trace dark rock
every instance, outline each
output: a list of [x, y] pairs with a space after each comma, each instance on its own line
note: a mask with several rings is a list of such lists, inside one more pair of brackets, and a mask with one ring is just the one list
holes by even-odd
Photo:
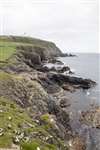
[[47, 66], [42, 66], [37, 70], [44, 72], [48, 72], [52, 71], [53, 72], [62, 73], [67, 72], [71, 74], [72, 73], [69, 67], [67, 66], [54, 66], [50, 68]]
[[34, 52], [22, 51], [21, 53], [23, 54], [24, 58], [24, 62], [29, 65], [34, 65], [35, 64], [40, 65], [41, 63], [41, 58], [39, 54], [38, 56], [38, 54]]
[[70, 71], [70, 68], [68, 66], [64, 66], [57, 69], [58, 74], [59, 73], [63, 73], [67, 71]]
[[71, 76], [69, 76], [61, 74], [57, 74], [51, 73], [52, 74], [48, 74], [48, 78], [54, 82], [60, 85], [62, 85], [68, 83], [72, 85], [80, 85], [81, 88], [86, 89], [87, 89], [95, 85], [97, 83], [89, 79], [85, 79]]
[[53, 100], [51, 96], [48, 102], [48, 109], [50, 114], [54, 114], [56, 116], [58, 124], [58, 125], [61, 129], [61, 125], [63, 125], [62, 130], [64, 136], [66, 136], [66, 132], [67, 134], [70, 129], [71, 132], [71, 128], [69, 123], [70, 119], [69, 118], [69, 114], [65, 111], [59, 108], [61, 107], [59, 106], [55, 103], [54, 98]]
[[75, 57], [76, 55], [69, 53], [71, 54], [65, 53], [63, 53], [59, 56], [62, 57]]
[[50, 58], [49, 63], [61, 65], [64, 65], [64, 63], [59, 60], [58, 60], [55, 58], [52, 59], [51, 60]]
[[68, 105], [68, 101], [65, 97], [64, 99], [61, 99], [60, 103], [60, 107], [63, 108], [64, 108], [70, 105], [69, 103]]
[[60, 91], [60, 87], [52, 81], [46, 76], [42, 77], [42, 75], [40, 76], [38, 76], [40, 80], [39, 83], [40, 81], [40, 83], [48, 93], [55, 93]]
[[74, 74], [74, 71], [73, 73], [70, 69], [69, 74]]

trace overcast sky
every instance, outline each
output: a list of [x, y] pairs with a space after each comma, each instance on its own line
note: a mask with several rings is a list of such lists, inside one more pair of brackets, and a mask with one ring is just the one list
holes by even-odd
[[98, 0], [0, 0], [0, 34], [11, 35], [21, 35], [32, 36], [38, 38], [54, 41], [63, 51], [74, 52], [98, 52]]

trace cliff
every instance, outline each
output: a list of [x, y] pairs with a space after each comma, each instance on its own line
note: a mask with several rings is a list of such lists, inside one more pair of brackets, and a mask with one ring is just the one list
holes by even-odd
[[[62, 55], [62, 52], [56, 46], [54, 43], [32, 38], [27, 37], [5, 36], [1, 36], [0, 39], [0, 148], [7, 148], [14, 149], [12, 144], [17, 145], [17, 149], [28, 150], [64, 150], [71, 149], [70, 145], [70, 141], [75, 144], [76, 141], [78, 146], [79, 146], [81, 150], [85, 147], [84, 143], [78, 135], [73, 134], [70, 124], [70, 116], [66, 110], [67, 103], [66, 90], [70, 91], [70, 89], [83, 88], [90, 88], [95, 82], [88, 80], [80, 78], [67, 76], [57, 72], [53, 72], [48, 69], [46, 71], [43, 65], [45, 61], [50, 61], [56, 57]], [[73, 150], [77, 150], [74, 147]], [[65, 68], [69, 69], [68, 67]]]

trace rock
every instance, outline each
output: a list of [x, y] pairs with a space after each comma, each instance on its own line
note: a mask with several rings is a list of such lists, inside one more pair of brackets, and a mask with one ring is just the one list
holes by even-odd
[[81, 88], [86, 89], [90, 88], [96, 84], [97, 83], [89, 79], [85, 79], [72, 76], [65, 75], [61, 74], [57, 74], [51, 73], [52, 74], [48, 74], [48, 78], [52, 81], [60, 85], [60, 86], [64, 84], [76, 85], [80, 85]]
[[64, 63], [59, 60], [55, 59], [57, 58], [53, 58], [49, 60], [49, 63], [60, 65], [64, 65]]
[[[7, 107], [10, 101], [16, 102], [15, 108], [8, 108], [15, 111], [16, 111], [17, 106], [23, 108], [23, 111], [19, 111], [18, 114], [24, 122], [16, 124], [19, 130], [15, 130], [12, 134], [11, 130], [7, 133], [13, 137], [13, 142], [20, 145], [20, 141], [24, 140], [29, 142], [36, 139], [45, 144], [54, 144], [58, 150], [66, 150], [62, 147], [64, 141], [68, 141], [72, 137], [73, 133], [70, 124], [70, 117], [67, 109], [63, 109], [68, 106], [65, 100], [66, 99], [62, 99], [61, 92], [66, 92], [65, 90], [71, 91], [78, 86], [82, 88], [90, 88], [94, 82], [90, 80], [76, 77], [72, 77], [62, 74], [65, 72], [72, 73], [68, 66], [63, 66], [60, 61], [55, 58], [61, 56], [71, 56], [73, 55], [64, 54], [58, 49], [54, 43], [40, 40], [32, 38], [22, 37], [17, 37], [11, 36], [7, 37], [3, 37], [4, 42], [8, 37], [8, 42], [11, 42], [11, 48], [12, 46], [12, 42], [17, 45], [19, 43], [16, 49], [13, 54], [7, 60], [4, 64], [0, 66], [0, 96], [7, 100]], [[78, 138], [74, 138], [69, 145], [75, 150], [82, 150], [84, 144]], [[52, 60], [53, 64], [58, 64], [62, 65], [61, 67], [51, 68], [51, 70], [48, 68], [43, 66], [44, 62], [48, 62]], [[40, 116], [47, 113], [50, 117], [49, 122], [44, 121], [44, 122], [40, 120]], [[18, 122], [18, 119], [12, 115], [7, 118], [8, 122], [12, 121]], [[4, 131], [1, 127], [0, 136], [4, 135]], [[33, 121], [35, 125], [27, 124], [28, 119], [29, 122]], [[13, 128], [9, 122], [7, 130]], [[94, 121], [98, 128], [99, 122]], [[40, 146], [35, 149], [40, 150]], [[49, 129], [45, 129], [46, 126]], [[27, 114], [24, 116], [22, 115]], [[60, 102], [60, 107], [59, 105]]]
[[59, 56], [62, 57], [75, 57], [76, 55], [69, 53], [71, 54], [65, 53], [63, 53]]
[[20, 142], [24, 137], [24, 132], [20, 133], [17, 133], [17, 135], [13, 137], [13, 140], [14, 144], [19, 144]]
[[63, 84], [62, 87], [63, 89], [68, 91], [73, 92], [75, 91], [75, 88], [69, 84]]
[[3, 136], [4, 134], [4, 129], [2, 128], [0, 128], [0, 136]]
[[68, 99], [64, 98], [66, 99], [62, 99], [60, 102], [60, 107], [63, 108], [70, 106], [71, 105], [67, 103], [68, 101]]
[[37, 53], [33, 52], [22, 51], [21, 54], [22, 52], [23, 57], [23, 61], [28, 65], [31, 67], [34, 66], [32, 67], [36, 67], [33, 65], [41, 65], [41, 59], [39, 55]]
[[77, 137], [73, 138], [73, 139], [69, 141], [69, 150], [86, 150], [86, 146], [84, 140], [83, 139], [79, 137]]
[[70, 74], [74, 74], [74, 72], [70, 70], [69, 73]]
[[80, 120], [81, 122], [93, 127], [96, 128], [100, 129], [100, 107], [94, 107], [96, 108], [91, 108], [89, 111], [83, 112], [81, 114]]
[[59, 86], [49, 79], [47, 75], [44, 76], [42, 75], [39, 76], [40, 82], [39, 80], [40, 83], [48, 93], [56, 93], [60, 91], [61, 89]]
[[13, 143], [15, 144], [19, 144], [20, 140], [18, 136], [14, 136], [16, 137], [13, 137]]
[[13, 127], [11, 126], [13, 125], [9, 124], [7, 125], [8, 129], [11, 129]]
[[42, 66], [44, 67], [40, 67], [42, 68], [38, 70], [40, 71], [47, 72], [51, 72], [62, 73], [66, 72], [69, 73], [70, 72], [71, 74], [71, 71], [69, 67], [67, 66], [54, 66], [50, 68], [46, 67], [48, 66]]

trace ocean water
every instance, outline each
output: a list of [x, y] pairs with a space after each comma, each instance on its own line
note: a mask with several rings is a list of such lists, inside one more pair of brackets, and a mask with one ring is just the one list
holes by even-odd
[[74, 57], [65, 57], [59, 58], [64, 64], [69, 66], [75, 73], [73, 76], [76, 76], [84, 78], [88, 78], [93, 80], [96, 81], [97, 85], [94, 87], [88, 90], [78, 90], [74, 93], [67, 93], [67, 94], [72, 101], [72, 105], [71, 106], [73, 110], [82, 110], [87, 109], [92, 105], [100, 105], [100, 54], [96, 54], [94, 53], [90, 54], [84, 53], [82, 54], [78, 53], [76, 55], [78, 56]]
[[80, 135], [81, 136], [85, 138], [87, 144], [86, 146], [86, 150], [100, 150], [100, 129], [91, 128], [91, 127], [84, 125], [79, 122], [80, 112], [83, 111], [89, 110], [89, 108], [97, 106], [100, 106], [100, 54], [77, 54], [76, 53], [77, 57], [69, 57], [59, 58], [64, 64], [69, 66], [75, 73], [73, 76], [76, 76], [84, 78], [88, 78], [93, 80], [96, 81], [97, 85], [94, 87], [87, 90], [77, 90], [77, 91], [72, 93], [68, 92], [66, 92], [66, 95], [69, 100], [70, 105], [71, 104], [69, 108], [67, 108], [70, 113], [71, 111], [72, 117], [71, 124], [73, 131], [78, 132]]

